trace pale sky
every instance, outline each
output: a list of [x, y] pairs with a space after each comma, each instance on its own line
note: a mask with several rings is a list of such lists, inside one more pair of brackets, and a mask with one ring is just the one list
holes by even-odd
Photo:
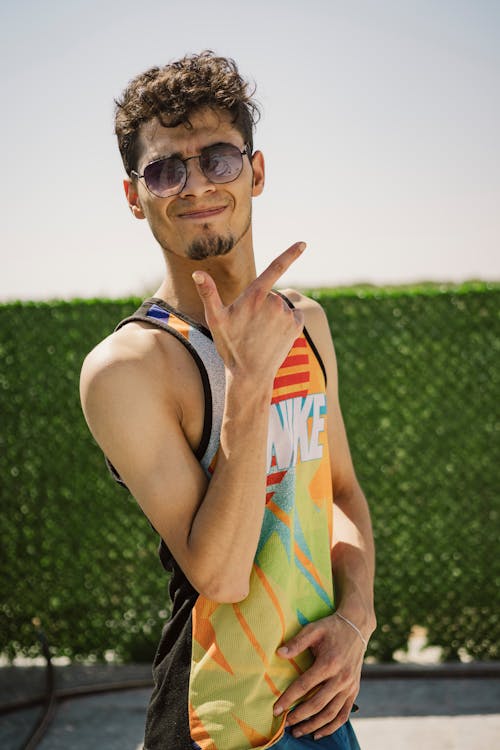
[[164, 273], [161, 253], [145, 223], [132, 219], [120, 186], [124, 174], [113, 132], [113, 101], [131, 78], [147, 68], [207, 48], [235, 58], [244, 77], [255, 81], [263, 113], [254, 142], [267, 158], [266, 190], [254, 203], [254, 239], [259, 270], [295, 240], [306, 240], [309, 247], [279, 285], [328, 286], [365, 282], [380, 284], [432, 280], [500, 279], [500, 0], [252, 0], [195, 0], [174, 3], [167, 0], [19, 0], [1, 5], [0, 16], [2, 174], [0, 201], [2, 210], [0, 300], [140, 295], [157, 287]]

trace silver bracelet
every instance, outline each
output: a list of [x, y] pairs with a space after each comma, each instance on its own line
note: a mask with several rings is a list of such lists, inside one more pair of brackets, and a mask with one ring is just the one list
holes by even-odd
[[345, 622], [357, 633], [363, 644], [366, 650], [368, 646], [368, 642], [364, 637], [359, 629], [354, 623], [337, 611], [334, 613], [339, 617]]

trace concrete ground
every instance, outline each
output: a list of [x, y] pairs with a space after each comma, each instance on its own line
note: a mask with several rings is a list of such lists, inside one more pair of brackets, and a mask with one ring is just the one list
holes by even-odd
[[[500, 747], [500, 664], [478, 665], [435, 666], [427, 669], [397, 667], [367, 667], [357, 702], [361, 710], [352, 719], [362, 750], [495, 750]], [[139, 687], [148, 683], [151, 673], [149, 665], [106, 665], [92, 666], [73, 665], [55, 668], [55, 685], [60, 694], [53, 717], [36, 750], [139, 750], [142, 743], [145, 714], [151, 687]], [[13, 705], [17, 702], [43, 693], [45, 676], [44, 667], [0, 667], [0, 706]], [[21, 750], [41, 711], [40, 706], [0, 714], [0, 749], [5, 750]], [[137, 686], [133, 689], [106, 692], [78, 697], [63, 697], [68, 692], [94, 685], [110, 685], [126, 681]]]
[[352, 720], [362, 750], [459, 750], [495, 750], [500, 747], [500, 665], [497, 665], [495, 678], [493, 668], [489, 676], [475, 677], [458, 676], [465, 670], [458, 668], [456, 677], [450, 669], [450, 677], [444, 677], [443, 670], [438, 667], [425, 671], [426, 676], [407, 678], [394, 676], [395, 670], [391, 670], [392, 677], [364, 678], [358, 700], [360, 710]]

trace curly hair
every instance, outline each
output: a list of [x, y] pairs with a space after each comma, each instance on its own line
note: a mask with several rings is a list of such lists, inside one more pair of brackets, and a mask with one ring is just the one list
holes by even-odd
[[247, 83], [240, 75], [234, 59], [216, 56], [212, 51], [206, 50], [198, 54], [190, 55], [161, 67], [152, 67], [129, 82], [120, 99], [115, 100], [115, 131], [125, 170], [129, 176], [136, 166], [138, 133], [141, 125], [156, 116], [164, 127], [174, 127], [180, 124], [190, 127], [190, 116], [201, 107], [207, 106], [224, 110], [230, 113], [234, 125], [253, 151], [253, 131], [260, 115], [258, 104], [252, 99], [255, 89], [250, 91]]

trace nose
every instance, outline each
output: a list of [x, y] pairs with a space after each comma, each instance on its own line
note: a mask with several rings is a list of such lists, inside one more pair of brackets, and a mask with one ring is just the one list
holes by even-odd
[[205, 176], [201, 169], [199, 159], [198, 157], [192, 157], [186, 161], [186, 165], [187, 175], [186, 182], [180, 194], [182, 197], [195, 197], [206, 193], [215, 191], [216, 189], [215, 185]]

